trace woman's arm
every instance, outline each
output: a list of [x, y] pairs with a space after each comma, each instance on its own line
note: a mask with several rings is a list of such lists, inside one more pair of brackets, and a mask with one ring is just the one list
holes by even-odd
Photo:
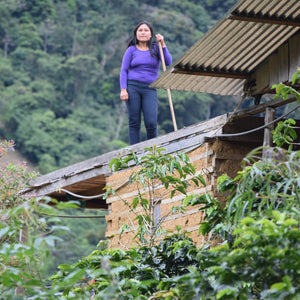
[[127, 49], [124, 54], [121, 67], [120, 76], [120, 86], [121, 90], [120, 95], [120, 99], [123, 101], [127, 101], [129, 97], [128, 95], [127, 88], [127, 83], [128, 71], [130, 67], [130, 65], [132, 54], [131, 48], [127, 48]]
[[132, 54], [132, 49], [130, 46], [125, 52], [123, 57], [120, 74], [120, 86], [121, 90], [123, 89], [127, 89], [127, 81], [128, 71], [129, 71]]

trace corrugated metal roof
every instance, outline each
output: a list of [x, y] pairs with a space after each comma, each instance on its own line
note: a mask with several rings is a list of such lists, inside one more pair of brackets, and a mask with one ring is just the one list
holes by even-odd
[[199, 92], [204, 92], [223, 95], [242, 95], [246, 78], [255, 70], [255, 68], [300, 29], [300, 0], [242, 0], [217, 24], [200, 40], [192, 47], [168, 70], [153, 83], [153, 86], [160, 88]]

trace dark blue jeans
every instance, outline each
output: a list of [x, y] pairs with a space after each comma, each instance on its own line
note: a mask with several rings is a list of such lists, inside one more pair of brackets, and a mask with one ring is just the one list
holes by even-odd
[[144, 119], [144, 123], [146, 128], [147, 134], [147, 139], [157, 137], [157, 123], [158, 101], [157, 95], [156, 88], [149, 88], [149, 84], [133, 80], [128, 80], [127, 87], [129, 98], [126, 102], [129, 122], [129, 136], [130, 144], [132, 145], [140, 142], [141, 113], [143, 112]]

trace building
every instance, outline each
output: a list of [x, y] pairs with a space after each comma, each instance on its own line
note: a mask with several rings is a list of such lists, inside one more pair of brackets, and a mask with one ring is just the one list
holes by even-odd
[[[245, 97], [252, 97], [254, 102], [250, 108], [241, 110], [237, 107], [235, 111], [173, 132], [130, 147], [137, 155], [142, 155], [147, 147], [155, 146], [166, 148], [165, 152], [170, 154], [180, 151], [185, 151], [197, 169], [198, 174], [203, 174], [208, 185], [189, 192], [204, 193], [208, 192], [224, 202], [226, 197], [217, 193], [215, 180], [222, 174], [226, 173], [233, 177], [240, 168], [240, 162], [247, 153], [258, 146], [271, 145], [270, 129], [276, 122], [275, 116], [276, 108], [291, 102], [296, 102], [296, 98], [292, 97], [285, 101], [281, 99], [262, 101], [264, 95], [273, 95], [272, 85], [281, 82], [291, 85], [292, 76], [300, 65], [300, 2], [296, 0], [242, 0], [200, 40], [192, 47], [159, 78], [153, 85], [159, 88], [211, 93], [215, 94], [240, 96], [242, 102]], [[47, 195], [66, 202], [71, 198], [82, 200], [86, 208], [108, 209], [106, 235], [111, 241], [111, 247], [119, 247], [119, 228], [128, 221], [128, 210], [120, 198], [130, 201], [137, 193], [136, 189], [127, 182], [131, 169], [113, 173], [109, 167], [110, 161], [116, 157], [126, 156], [131, 152], [127, 149], [121, 149], [75, 164], [40, 177], [31, 183], [31, 188], [26, 192], [41, 196]], [[167, 228], [173, 231], [178, 224], [191, 233], [192, 238], [200, 245], [204, 238], [198, 235], [198, 227], [203, 217], [196, 206], [189, 209], [183, 214], [172, 215], [166, 221]], [[160, 210], [181, 202], [180, 197], [171, 198], [167, 196], [161, 202]], [[105, 186], [118, 187], [118, 196], [112, 196], [105, 200], [103, 196]], [[122, 239], [122, 244], [132, 245], [132, 233], [128, 232]], [[257, 115], [264, 112], [264, 118]], [[299, 85], [294, 85], [295, 89], [299, 90]]]

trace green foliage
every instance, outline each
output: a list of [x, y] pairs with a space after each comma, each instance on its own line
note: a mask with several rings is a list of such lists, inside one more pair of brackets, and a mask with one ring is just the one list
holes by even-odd
[[238, 3], [237, 1], [233, 0], [225, 0], [227, 1], [219, 0], [204, 0], [203, 3], [204, 6], [207, 10], [212, 12], [212, 16], [217, 20], [224, 16], [225, 13], [235, 5]]
[[[269, 218], [256, 219], [249, 217], [241, 220], [234, 231], [236, 238], [232, 247], [227, 242], [210, 249], [196, 248], [187, 236], [179, 234], [175, 234], [160, 241], [158, 245], [135, 248], [127, 251], [116, 249], [112, 250], [96, 251], [72, 266], [64, 265], [60, 266], [61, 271], [52, 277], [54, 288], [64, 287], [64, 294], [69, 300], [78, 297], [87, 298], [90, 292], [94, 295], [94, 299], [148, 299], [152, 297], [158, 299], [290, 299], [298, 299], [300, 293], [299, 272], [299, 247], [300, 238], [298, 217], [277, 211], [273, 211]], [[78, 273], [81, 278], [77, 280]]]
[[[14, 165], [10, 163], [6, 166], [0, 167], [0, 240], [0, 279], [1, 299], [11, 299], [17, 290], [20, 295], [29, 296], [48, 295], [50, 300], [54, 293], [48, 291], [45, 279], [41, 277], [42, 263], [42, 259], [46, 259], [49, 252], [45, 249], [53, 247], [56, 241], [60, 240], [58, 233], [67, 229], [59, 225], [55, 215], [54, 209], [48, 205], [49, 199], [28, 199], [23, 196], [23, 190], [27, 188], [29, 179], [33, 178], [35, 174], [28, 173], [23, 165]], [[0, 159], [10, 151], [14, 151], [14, 141], [0, 141]], [[54, 216], [48, 221], [51, 223], [46, 223], [44, 215], [52, 214]], [[57, 206], [70, 207], [75, 206], [68, 204], [62, 204]], [[54, 234], [49, 235], [50, 231]]]
[[229, 225], [225, 223], [226, 211], [218, 200], [214, 198], [209, 194], [205, 194], [195, 196], [191, 198], [186, 197], [184, 204], [193, 206], [196, 205], [201, 205], [199, 210], [205, 212], [205, 221], [201, 222], [199, 228], [199, 234], [202, 234], [204, 236], [212, 232], [212, 239], [219, 235], [223, 239], [227, 239], [227, 234], [229, 230]]
[[[271, 148], [268, 152], [268, 157], [262, 159], [256, 162], [250, 167], [245, 166], [244, 168], [234, 180], [235, 188], [235, 194], [228, 208], [228, 214], [235, 214], [235, 221], [241, 217], [256, 212], [261, 215], [263, 212], [267, 214], [274, 209], [292, 210], [295, 206], [299, 205], [299, 176], [300, 167], [299, 152], [292, 152], [286, 151], [280, 148]], [[260, 153], [254, 151], [247, 156], [245, 161], [249, 162]], [[241, 207], [241, 203], [244, 203], [244, 208]], [[225, 185], [222, 191], [226, 190]]]
[[[196, 196], [187, 194], [187, 189], [193, 182], [196, 186], [205, 185], [205, 181], [201, 175], [195, 175], [196, 171], [194, 167], [190, 162], [186, 153], [179, 153], [174, 156], [164, 154], [165, 149], [154, 146], [151, 148], [145, 148], [146, 152], [144, 156], [140, 157], [134, 152], [124, 158], [115, 158], [110, 162], [109, 167], [116, 171], [127, 168], [133, 165], [139, 168], [134, 169], [129, 177], [129, 185], [135, 184], [138, 192], [137, 196], [133, 198], [132, 203], [123, 200], [127, 207], [136, 215], [135, 220], [139, 223], [135, 227], [135, 238], [143, 245], [153, 245], [162, 232], [162, 225], [166, 218], [173, 213], [183, 211], [183, 205], [179, 205], [178, 207], [174, 207], [161, 216], [156, 214], [156, 207], [159, 207], [162, 200], [168, 195], [172, 199], [176, 193], [180, 193], [184, 195], [183, 203]], [[126, 223], [121, 227], [121, 234], [126, 230], [130, 229]], [[115, 191], [109, 189], [106, 194], [106, 198], [109, 193], [115, 193]], [[163, 191], [157, 189], [161, 186], [165, 187]]]
[[[0, 262], [1, 264], [0, 277], [1, 299], [10, 299], [15, 293], [15, 289], [18, 289], [21, 295], [27, 296], [46, 297], [51, 300], [54, 295], [55, 291], [49, 291], [47, 287], [48, 281], [42, 276], [43, 266], [43, 261], [49, 259], [49, 249], [53, 248], [56, 242], [61, 240], [59, 234], [68, 228], [59, 225], [59, 221], [55, 216], [55, 210], [43, 200], [34, 199], [26, 200], [16, 206], [1, 210], [0, 233]], [[53, 213], [53, 217], [46, 221], [43, 215]], [[18, 238], [22, 232], [22, 243]]]
[[[84, 256], [86, 256], [96, 249], [97, 244], [102, 240], [105, 240], [105, 235], [106, 223], [105, 218], [100, 218], [106, 214], [106, 212], [100, 210], [88, 209], [80, 209], [76, 208], [61, 209], [58, 214], [60, 225], [70, 229], [64, 231], [59, 234], [60, 240], [55, 241], [55, 247], [52, 247], [49, 251], [48, 258], [43, 261], [43, 266], [41, 269], [41, 273], [44, 278], [47, 278], [57, 271], [57, 266], [61, 264], [72, 264], [80, 259]], [[45, 216], [48, 223], [49, 216]]]
[[[297, 257], [298, 253], [297, 246], [299, 239], [298, 221], [289, 219], [283, 214], [274, 212], [274, 217], [270, 220], [266, 219], [257, 221], [251, 218], [242, 219], [234, 234], [238, 236], [232, 248], [227, 243], [217, 246], [210, 250], [198, 249], [198, 268], [192, 267], [189, 273], [181, 276], [162, 281], [159, 286], [164, 292], [157, 292], [156, 295], [166, 296], [173, 295], [168, 299], [290, 299], [298, 299], [300, 293], [297, 268], [299, 268]], [[290, 260], [291, 264], [286, 262]]]
[[[29, 180], [37, 176], [37, 173], [28, 173], [24, 164], [17, 165], [9, 163], [0, 167], [0, 186], [1, 190], [0, 197], [0, 209], [3, 210], [7, 209], [11, 207], [16, 207], [24, 202], [25, 198], [18, 193], [24, 189], [29, 185]], [[0, 141], [0, 158], [5, 155], [6, 155], [8, 151], [14, 151], [14, 141]]]
[[[57, 224], [56, 212], [44, 201], [23, 199], [19, 191], [23, 189], [30, 178], [22, 166], [7, 165], [1, 168], [0, 269], [1, 299], [16, 299], [15, 288], [23, 288], [23, 297], [39, 299], [181, 299], [300, 299], [299, 264], [299, 198], [300, 191], [299, 172], [299, 151], [271, 148], [266, 152], [267, 156], [261, 160], [260, 149], [247, 155], [241, 172], [233, 179], [225, 175], [218, 180], [219, 191], [227, 192], [228, 198], [225, 208], [208, 194], [200, 197], [193, 195], [186, 196], [187, 179], [194, 174], [193, 168], [182, 169], [188, 158], [183, 155], [174, 163], [159, 150], [154, 156], [151, 152], [142, 159], [134, 154], [122, 162], [116, 158], [111, 164], [118, 168], [130, 163], [131, 158], [135, 164], [143, 162], [141, 172], [134, 173], [130, 180], [141, 184], [140, 193], [133, 204], [134, 208], [140, 205], [146, 209], [150, 207], [149, 202], [142, 190], [153, 181], [157, 181], [167, 189], [183, 195], [185, 205], [201, 204], [201, 208], [205, 213], [205, 220], [200, 226], [200, 232], [204, 234], [214, 232], [213, 237], [221, 237], [223, 242], [214, 247], [197, 248], [186, 234], [177, 233], [169, 236], [159, 242], [125, 251], [117, 249], [107, 250], [96, 250], [73, 265], [62, 264], [58, 273], [52, 276], [52, 288], [42, 276], [44, 261], [49, 259], [50, 252], [47, 248], [62, 242], [60, 232], [66, 230], [65, 225]], [[178, 57], [194, 42], [204, 29], [195, 30], [195, 24], [205, 27], [205, 22], [192, 16], [192, 11], [198, 9], [197, 13], [202, 13], [201, 8], [194, 6], [195, 1], [182, 1], [174, 6], [174, 10], [167, 14], [171, 1], [152, 1], [140, 7], [139, 15], [131, 12], [136, 5], [136, 1], [112, 1], [108, 4], [104, 1], [25, 1], [26, 6], [17, 6], [18, 0], [0, 1], [0, 41], [1, 51], [0, 68], [7, 76], [0, 76], [1, 105], [1, 116], [11, 134], [16, 135], [24, 152], [46, 172], [63, 165], [124, 145], [127, 139], [113, 141], [120, 116], [110, 112], [117, 107], [118, 91], [118, 68], [121, 56], [123, 41], [118, 42], [120, 35], [126, 36], [141, 14], [152, 18], [169, 40], [168, 47]], [[186, 102], [199, 103], [199, 115], [209, 114], [215, 110], [214, 105], [220, 103], [213, 97], [184, 99], [179, 94], [177, 106], [185, 115], [178, 118], [183, 122], [191, 116], [184, 109]], [[293, 120], [279, 123], [278, 130], [273, 132], [275, 139], [280, 145], [291, 144], [295, 137]], [[213, 9], [219, 19], [226, 5], [234, 5], [233, 1], [208, 0], [203, 2], [204, 7]], [[292, 92], [298, 97], [297, 91], [281, 84], [276, 91], [285, 98]], [[28, 242], [22, 245], [18, 240], [19, 233], [26, 225], [29, 229]], [[113, 18], [115, 7], [130, 11], [130, 19], [120, 16]], [[13, 142], [0, 144], [0, 157], [13, 148]], [[86, 243], [98, 239], [90, 232], [86, 232]], [[299, 71], [293, 77], [293, 83], [299, 82]], [[167, 121], [160, 130], [168, 132]], [[91, 69], [86, 70], [84, 62], [90, 63]], [[35, 32], [29, 37], [27, 31], [31, 28]], [[45, 215], [53, 215], [47, 223]], [[187, 17], [181, 12], [183, 8], [187, 10]], [[204, 184], [199, 177], [195, 183]], [[161, 6], [157, 10], [153, 3]], [[167, 107], [162, 111], [167, 114]], [[63, 295], [56, 295], [63, 290]], [[53, 231], [58, 234], [49, 235]]]
[[[32, 194], [32, 199], [25, 198], [23, 191], [28, 189], [28, 182], [38, 174], [29, 173], [23, 164], [17, 165], [10, 163], [2, 163], [1, 158], [10, 151], [14, 151], [14, 141], [0, 141], [0, 264], [0, 286], [1, 294], [0, 299], [18, 299], [22, 297], [40, 299], [57, 299], [57, 289], [49, 290], [50, 282], [47, 278], [57, 270], [57, 266], [63, 262], [71, 264], [78, 260], [83, 255], [87, 255], [93, 251], [100, 240], [105, 238], [105, 218], [81, 219], [79, 227], [77, 216], [87, 215], [98, 216], [104, 213], [80, 209], [71, 201], [67, 203], [58, 203], [55, 199], [35, 199]], [[71, 216], [62, 220], [61, 215]], [[19, 298], [15, 296], [16, 290], [20, 294]], [[98, 227], [98, 231], [91, 229]]]
[[[293, 95], [300, 103], [300, 93], [292, 87], [284, 84], [282, 83], [274, 85], [271, 87], [276, 90], [276, 96], [275, 94], [274, 98], [282, 97], [285, 101], [287, 99], [289, 95]], [[300, 68], [297, 69], [299, 70], [295, 72], [292, 77], [292, 85], [294, 85], [298, 83], [300, 83]]]
[[[54, 287], [59, 286], [64, 287], [64, 294], [69, 299], [80, 297], [85, 298], [91, 293], [95, 295], [95, 299], [147, 299], [157, 290], [159, 283], [163, 280], [173, 276], [180, 276], [189, 272], [189, 266], [197, 264], [197, 251], [191, 239], [183, 234], [176, 234], [167, 237], [157, 245], [140, 247], [125, 251], [117, 249], [112, 250], [94, 251], [89, 256], [70, 266], [64, 265], [60, 266], [61, 271], [52, 277]], [[83, 271], [81, 280], [70, 281], [65, 278], [74, 278], [79, 271]]]
[[[276, 129], [272, 131], [273, 139], [277, 146], [281, 147], [285, 145], [285, 144], [289, 145], [289, 149], [291, 150], [295, 140], [297, 139], [297, 134], [294, 127], [296, 123], [292, 118], [287, 120], [278, 122]], [[300, 94], [297, 90], [290, 86], [281, 83], [273, 86], [272, 87], [276, 92], [275, 98], [281, 97], [285, 100], [291, 95], [295, 97], [300, 105]], [[298, 71], [293, 74], [292, 79], [292, 85], [300, 84], [300, 68], [298, 68]]]
[[271, 131], [273, 135], [273, 140], [276, 145], [280, 147], [281, 147], [286, 144], [289, 144], [291, 147], [293, 143], [297, 138], [297, 134], [295, 128], [294, 130], [294, 125], [296, 124], [295, 120], [291, 119], [288, 119], [284, 121], [279, 121], [277, 125], [275, 130]]
[[30, 23], [31, 24], [20, 24], [20, 30], [19, 28], [20, 33], [18, 37], [17, 43], [19, 47], [28, 48], [36, 50], [41, 48], [42, 43], [42, 39], [40, 37], [34, 24]]

